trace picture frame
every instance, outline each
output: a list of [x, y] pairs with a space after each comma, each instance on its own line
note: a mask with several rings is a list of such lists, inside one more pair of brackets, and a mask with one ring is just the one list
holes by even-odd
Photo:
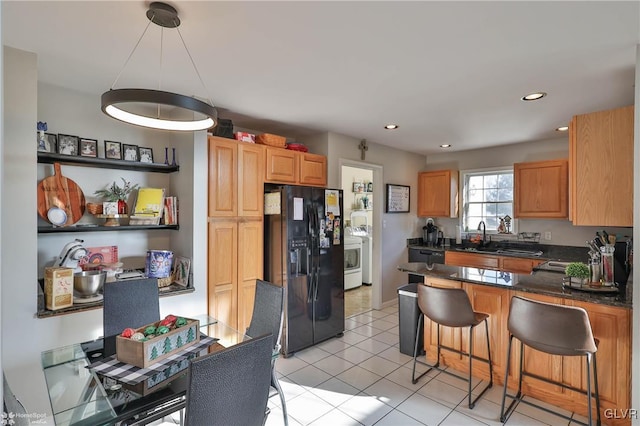
[[175, 257], [175, 262], [173, 274], [174, 277], [173, 282], [184, 287], [188, 286], [189, 277], [191, 260], [188, 258], [180, 256]]
[[139, 157], [138, 145], [122, 144], [122, 159], [126, 161], [135, 161], [135, 162], [139, 161], [140, 155]]
[[365, 185], [361, 182], [353, 182], [353, 187], [352, 192], [357, 193], [363, 192], [365, 189]]
[[44, 138], [40, 139], [40, 132], [37, 132], [37, 139], [38, 151], [42, 152], [57, 153], [57, 134], [48, 133], [44, 133]]
[[122, 160], [122, 144], [119, 142], [106, 140], [104, 141], [105, 151], [105, 158], [109, 159]]
[[152, 148], [144, 147], [138, 147], [139, 156], [140, 160], [138, 160], [142, 163], [153, 163], [153, 152]]
[[98, 142], [96, 139], [81, 138], [80, 143], [79, 150], [80, 156], [87, 157], [92, 157], [97, 158], [98, 154], [98, 150], [97, 146]]
[[386, 213], [408, 213], [410, 210], [410, 186], [393, 184], [386, 184], [386, 200], [385, 198]]
[[79, 138], [78, 136], [63, 134], [58, 134], [57, 153], [65, 155], [77, 156], [79, 152]]

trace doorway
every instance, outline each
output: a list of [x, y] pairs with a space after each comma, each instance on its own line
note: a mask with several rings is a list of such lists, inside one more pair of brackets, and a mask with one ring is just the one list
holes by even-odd
[[341, 185], [343, 192], [343, 202], [345, 226], [345, 237], [359, 238], [362, 242], [361, 254], [362, 284], [345, 290], [345, 318], [351, 317], [375, 309], [379, 309], [381, 304], [380, 253], [380, 223], [383, 192], [382, 187], [382, 167], [362, 162], [340, 159]]

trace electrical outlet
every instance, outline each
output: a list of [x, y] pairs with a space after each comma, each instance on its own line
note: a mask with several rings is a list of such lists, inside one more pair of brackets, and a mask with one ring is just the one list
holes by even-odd
[[548, 231], [544, 233], [544, 239], [546, 240], [550, 240], [552, 239], [552, 235], [550, 231]]
[[386, 228], [387, 226], [387, 221], [385, 220], [383, 220], [383, 228]]

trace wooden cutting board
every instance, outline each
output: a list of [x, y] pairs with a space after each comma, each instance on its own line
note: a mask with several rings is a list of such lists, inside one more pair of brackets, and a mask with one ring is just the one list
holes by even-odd
[[85, 210], [85, 198], [81, 189], [74, 181], [63, 176], [61, 170], [59, 163], [54, 163], [54, 175], [45, 178], [38, 183], [38, 213], [45, 221], [50, 222], [47, 216], [49, 209], [53, 207], [57, 207], [62, 209], [66, 212], [67, 220], [63, 226], [67, 226], [72, 225], [79, 221], [83, 215]]

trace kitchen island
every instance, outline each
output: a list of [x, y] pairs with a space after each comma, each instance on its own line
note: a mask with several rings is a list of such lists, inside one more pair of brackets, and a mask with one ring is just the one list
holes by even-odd
[[[517, 296], [545, 302], [585, 308], [589, 316], [594, 335], [599, 342], [597, 355], [598, 383], [600, 394], [602, 418], [604, 424], [631, 424], [629, 419], [612, 418], [612, 414], [630, 407], [631, 374], [631, 309], [632, 275], [626, 285], [621, 286], [619, 294], [599, 294], [564, 288], [562, 284], [563, 274], [552, 272], [538, 271], [531, 274], [518, 274], [507, 271], [424, 263], [406, 263], [398, 266], [399, 270], [424, 277], [424, 284], [433, 286], [465, 289], [475, 310], [489, 314], [489, 330], [495, 383], [503, 384], [505, 378], [508, 338], [507, 322], [511, 297]], [[583, 358], [552, 356], [529, 348], [525, 351], [524, 369], [528, 372], [586, 390], [585, 362]], [[523, 380], [523, 390], [525, 394], [568, 410], [587, 415], [586, 396], [526, 376]], [[444, 345], [463, 351], [468, 351], [468, 330], [442, 327], [441, 338]], [[431, 363], [435, 362], [436, 344], [436, 326], [426, 319], [424, 331], [427, 360]], [[441, 363], [461, 371], [467, 371], [468, 359], [452, 352], [442, 351]], [[478, 328], [474, 333], [474, 354], [486, 359], [486, 338], [483, 328]], [[474, 376], [488, 380], [488, 367], [478, 362], [474, 367]], [[511, 390], [517, 388], [517, 369], [513, 362], [507, 378]], [[519, 345], [513, 345], [512, 360], [519, 360]]]

